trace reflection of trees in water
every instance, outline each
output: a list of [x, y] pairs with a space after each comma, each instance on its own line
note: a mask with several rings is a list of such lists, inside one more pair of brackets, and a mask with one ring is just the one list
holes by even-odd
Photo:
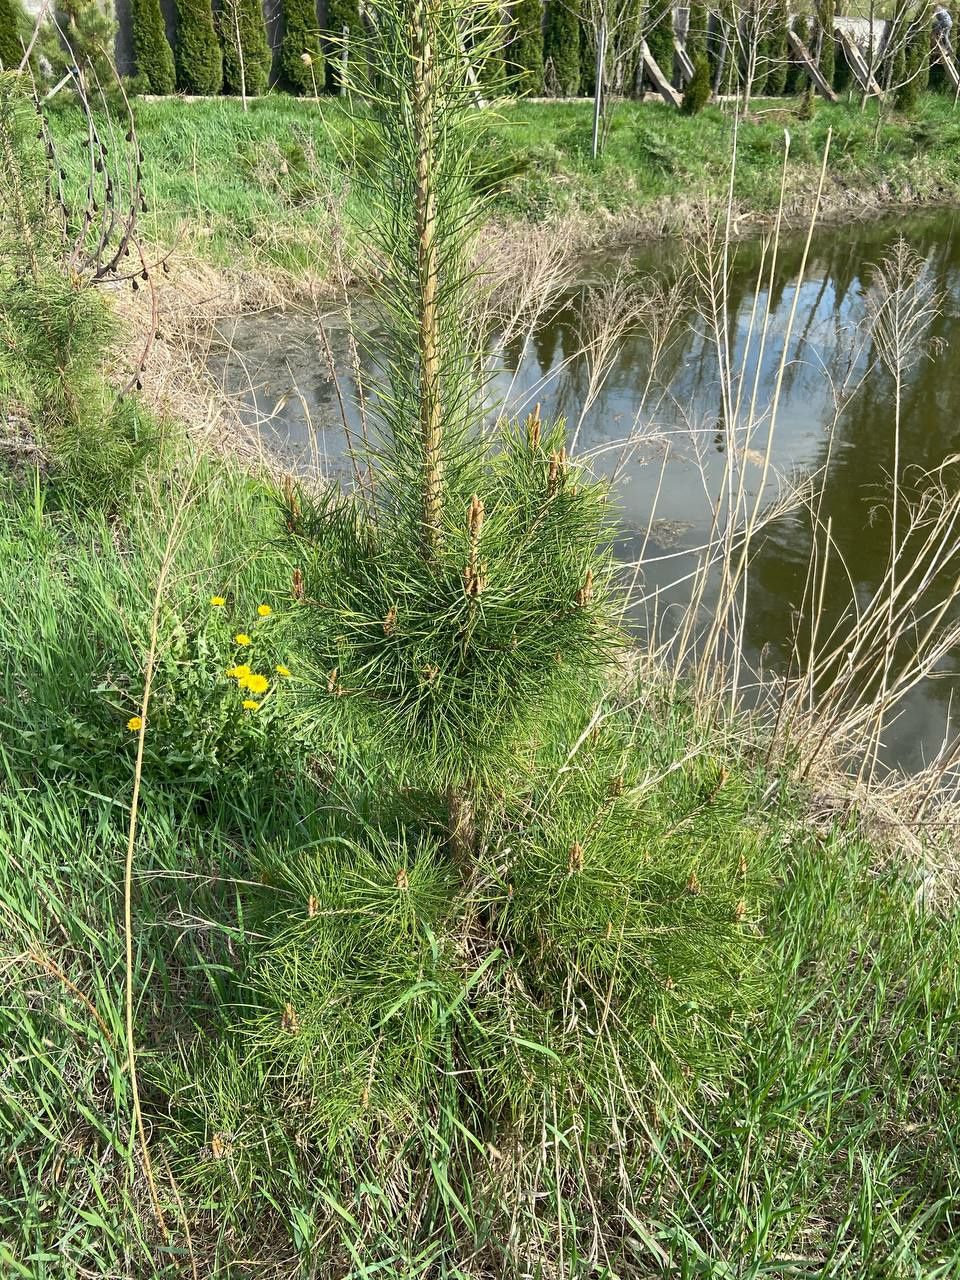
[[[861, 603], [874, 594], [888, 569], [890, 545], [890, 482], [894, 461], [893, 378], [878, 365], [873, 351], [866, 353], [873, 367], [862, 386], [839, 417], [828, 470], [823, 478], [823, 520], [830, 519], [834, 545], [819, 634], [826, 636], [850, 604], [850, 586], [844, 564]], [[809, 518], [800, 513], [770, 527], [753, 560], [750, 606], [745, 624], [748, 646], [756, 652], [769, 644], [786, 664], [796, 623], [791, 614], [802, 598], [813, 538]], [[936, 469], [960, 448], [960, 366], [943, 355], [924, 359], [906, 375], [902, 393], [901, 434], [902, 475], [907, 494], [922, 483], [922, 474]], [[957, 299], [960, 292], [960, 237], [949, 233], [915, 242], [946, 305], [928, 326], [927, 339], [944, 347], [957, 335]], [[838, 252], [835, 312], [842, 316], [844, 295], [867, 286], [887, 244], [874, 243]], [[953, 678], [930, 682], [923, 695], [931, 702], [944, 706], [957, 691]], [[930, 599], [941, 598], [953, 585], [953, 571], [931, 585]], [[810, 635], [810, 613], [800, 622], [801, 634]], [[820, 466], [827, 460], [827, 440], [819, 447]], [[858, 254], [863, 260], [858, 269], [853, 265]], [[941, 730], [929, 725], [932, 738]]]

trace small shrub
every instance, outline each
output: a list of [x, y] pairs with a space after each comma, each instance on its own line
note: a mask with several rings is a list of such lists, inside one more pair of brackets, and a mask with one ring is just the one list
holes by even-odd
[[131, 14], [134, 55], [137, 75], [144, 83], [149, 92], [160, 95], [168, 95], [174, 92], [176, 83], [173, 53], [167, 39], [159, 0], [131, 0]]
[[262, 95], [268, 87], [272, 57], [269, 45], [261, 0], [225, 0], [218, 14], [219, 29], [223, 55], [224, 87], [230, 94]]
[[697, 115], [709, 101], [711, 94], [710, 69], [708, 60], [704, 53], [697, 53], [693, 61], [694, 73], [687, 85], [684, 92], [681, 108], [682, 112], [687, 115]]
[[279, 53], [279, 71], [284, 78], [298, 93], [311, 95], [325, 82], [324, 59], [321, 45], [315, 0], [285, 0], [283, 8], [283, 35]]
[[176, 53], [177, 78], [178, 86], [185, 93], [213, 96], [220, 93], [223, 86], [223, 56], [218, 39], [210, 0], [177, 0], [178, 23]]

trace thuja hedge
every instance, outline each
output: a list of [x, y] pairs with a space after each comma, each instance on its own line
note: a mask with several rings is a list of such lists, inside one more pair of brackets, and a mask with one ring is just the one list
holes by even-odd
[[134, 56], [137, 75], [153, 94], [170, 94], [174, 92], [176, 81], [173, 53], [167, 38], [159, 0], [131, 0], [131, 15]]
[[283, 80], [300, 93], [310, 94], [324, 84], [324, 60], [320, 42], [319, 24], [315, 0], [285, 0], [283, 8], [283, 36], [279, 52], [279, 69]]
[[267, 36], [261, 0], [225, 0], [218, 16], [219, 29], [223, 52], [224, 86], [229, 93], [262, 94], [268, 86], [272, 58]]
[[185, 92], [202, 95], [216, 95], [223, 88], [223, 56], [218, 39], [210, 0], [177, 0], [177, 16], [178, 24], [176, 48], [176, 58], [178, 87]]

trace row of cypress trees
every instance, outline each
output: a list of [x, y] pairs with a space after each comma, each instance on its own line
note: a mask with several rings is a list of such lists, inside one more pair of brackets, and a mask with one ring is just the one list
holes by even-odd
[[[281, 83], [299, 94], [338, 89], [339, 58], [326, 59], [315, 0], [282, 0], [283, 35], [275, 57], [269, 43], [261, 0], [223, 0], [215, 13], [211, 0], [176, 0], [176, 29], [175, 54], [167, 38], [160, 0], [131, 0], [132, 36], [137, 80], [148, 93], [169, 94], [178, 91], [201, 95], [226, 93], [254, 95], [264, 93], [274, 72]], [[345, 28], [358, 33], [361, 29], [358, 0], [327, 0], [326, 33], [338, 40]], [[0, 6], [14, 3], [18, 0], [0, 0]]]
[[[130, 0], [137, 79], [145, 90], [157, 94], [263, 93], [273, 72], [284, 86], [303, 94], [339, 88], [339, 58], [329, 40], [322, 39], [315, 0], [282, 0], [283, 35], [275, 58], [268, 41], [262, 0], [222, 0], [215, 14], [212, 0], [176, 0], [177, 30], [174, 51], [167, 39], [160, 0]], [[516, 0], [504, 25], [502, 54], [485, 54], [481, 74], [489, 83], [510, 75], [512, 91], [534, 96], [592, 94], [594, 87], [594, 35], [580, 0]], [[881, 68], [888, 84], [898, 86], [897, 105], [908, 110], [926, 87], [946, 87], [943, 69], [929, 60], [929, 25], [906, 0], [897, 0], [893, 21], [896, 66]], [[720, 0], [711, 32], [710, 10], [704, 0], [689, 0], [687, 51], [696, 66], [698, 55], [705, 61], [711, 85], [721, 79], [731, 89], [743, 73], [716, 30], [732, 26], [742, 8], [732, 0]], [[788, 0], [778, 0], [757, 43], [757, 69], [752, 88], [754, 94], [795, 94], [807, 87], [806, 71], [789, 58], [786, 38]], [[807, 35], [823, 74], [840, 92], [850, 86], [850, 72], [832, 34], [837, 0], [815, 0]], [[637, 0], [637, 21], [658, 64], [669, 74], [674, 62], [672, 10]], [[11, 66], [19, 62], [26, 23], [21, 0], [0, 0], [0, 65]], [[324, 30], [337, 41], [344, 30], [361, 32], [358, 0], [326, 0]], [[67, 8], [78, 0], [61, 0]]]

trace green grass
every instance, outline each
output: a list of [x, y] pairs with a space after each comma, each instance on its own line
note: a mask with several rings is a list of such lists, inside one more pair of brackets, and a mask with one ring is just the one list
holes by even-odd
[[[235, 100], [135, 102], [148, 204], [142, 223], [151, 238], [167, 244], [178, 243], [218, 266], [317, 278], [331, 271], [331, 234], [347, 228], [347, 258], [354, 263], [359, 255], [351, 226], [366, 215], [345, 174], [355, 161], [350, 120], [337, 100], [314, 104], [276, 95], [251, 103], [247, 114]], [[485, 119], [487, 155], [493, 160], [498, 186], [495, 215], [509, 222], [538, 223], [569, 215], [582, 222], [585, 236], [690, 228], [694, 201], [726, 198], [732, 137], [731, 118], [716, 107], [688, 119], [662, 104], [629, 102], [615, 107], [605, 151], [597, 163], [590, 158], [591, 105], [587, 101], [575, 104], [517, 104]], [[762, 102], [741, 128], [736, 197], [743, 212], [770, 215], [777, 205], [785, 126], [792, 137], [787, 209], [809, 206], [828, 129], [834, 130], [826, 197], [837, 205], [952, 200], [960, 191], [960, 119], [947, 96], [928, 94], [910, 119], [891, 116], [877, 132], [874, 106], [817, 104], [814, 119], [803, 122], [791, 100]], [[55, 103], [50, 118], [70, 185], [83, 181], [82, 126], [76, 109]]]
[[[112, 496], [91, 506], [57, 469], [0, 484], [0, 1044], [0, 1271], [19, 1277], [384, 1277], [388, 1280], [587, 1280], [954, 1277], [959, 1271], [960, 916], [951, 902], [927, 903], [920, 870], [870, 841], [854, 813], [819, 827], [788, 768], [771, 768], [759, 725], [713, 726], [653, 671], [588, 661], [610, 637], [594, 491], [560, 462], [560, 440], [531, 422], [509, 452], [447, 474], [443, 537], [424, 563], [420, 523], [390, 489], [375, 514], [292, 493], [205, 456], [192, 469], [173, 439]], [[183, 214], [171, 152], [146, 175], [156, 219], [210, 219], [209, 248], [256, 266], [306, 267], [330, 182], [332, 141], [280, 130], [294, 105], [270, 99], [243, 117], [234, 104], [210, 103], [203, 187], [195, 133], [176, 135], [197, 157], [198, 213]], [[721, 116], [690, 123], [649, 107], [623, 109], [602, 166], [587, 162], [579, 109], [547, 108], [535, 133], [520, 106], [496, 128], [525, 132], [501, 163], [499, 208], [530, 219], [616, 208], [615, 191], [630, 187], [624, 210], [695, 186], [687, 152], [700, 147], [700, 179], [722, 190]], [[125, 1041], [125, 853], [136, 771], [137, 722], [156, 586], [182, 500], [183, 520], [157, 616], [157, 661], [147, 721], [131, 896], [135, 1038], [144, 1120], [165, 1226], [156, 1221], [137, 1139]], [[741, 138], [754, 208], [778, 186], [778, 119], [766, 119]], [[838, 112], [838, 165], [860, 163], [871, 122]], [[476, 839], [464, 853], [447, 787], [476, 798]], [[796, 175], [813, 172], [827, 112], [798, 135]], [[191, 106], [139, 104], [144, 134], [160, 135]], [[285, 211], [284, 234], [240, 248], [273, 208]], [[897, 172], [900, 123], [875, 155]], [[222, 187], [216, 219], [202, 207], [205, 186]], [[343, 116], [297, 106], [320, 130]]]
[[[698, 1027], [704, 958], [658, 990], [648, 1013], [684, 1019], [688, 1061], [677, 1061], [656, 1034], [618, 1040], [619, 1065], [639, 1081], [623, 1092], [620, 1140], [609, 1143], [585, 1094], [565, 1098], [559, 1060], [593, 1042], [585, 993], [558, 1002], [570, 1024], [549, 1029], [541, 1016], [558, 997], [545, 986], [542, 1011], [498, 1041], [483, 1040], [518, 1003], [513, 982], [531, 980], [485, 949], [483, 917], [466, 908], [434, 842], [398, 827], [392, 839], [371, 838], [365, 822], [388, 828], [389, 784], [359, 745], [310, 727], [282, 681], [256, 717], [239, 710], [239, 692], [224, 675], [239, 627], [254, 634], [244, 659], [268, 673], [279, 660], [298, 670], [287, 624], [291, 563], [270, 489], [223, 466], [202, 465], [161, 619], [161, 658], [149, 728], [135, 883], [136, 1022], [147, 1124], [171, 1237], [159, 1238], [131, 1138], [131, 1104], [123, 1054], [122, 865], [135, 747], [124, 723], [136, 707], [153, 590], [179, 485], [152, 482], [115, 518], [57, 504], [38, 487], [7, 485], [0, 499], [0, 577], [5, 655], [0, 723], [0, 1035], [6, 1051], [0, 1093], [0, 1270], [21, 1277], [189, 1275], [191, 1250], [200, 1275], [517, 1276], [556, 1266], [568, 1277], [952, 1277], [960, 1266], [956, 1205], [960, 1191], [960, 917], [926, 908], [911, 869], [885, 864], [853, 823], [818, 834], [804, 818], [804, 796], [765, 774], [748, 744], [703, 734], [684, 707], [647, 690], [634, 728], [628, 779], [645, 779], [636, 809], [647, 855], [682, 880], [697, 867], [706, 901], [742, 855], [746, 900], [762, 906], [762, 995], [716, 1062]], [[553, 815], [561, 847], [553, 866], [549, 831], [526, 827], [535, 855], [516, 853], [510, 912], [536, 907], [533, 931], [584, 907], [571, 897], [564, 828], [589, 801], [574, 788]], [[489, 1074], [491, 1096], [521, 1107], [491, 1130], [469, 1131], [469, 1110], [444, 1105], [452, 1080], [437, 1064], [468, 1043]], [[595, 1220], [606, 1258], [592, 1271]], [[407, 869], [409, 896], [397, 895], [397, 866]], [[294, 1035], [281, 1014], [289, 1002], [301, 1024]], [[538, 1115], [545, 1126], [532, 1143], [525, 1125]], [[274, 606], [272, 618], [255, 623], [259, 602]]]

